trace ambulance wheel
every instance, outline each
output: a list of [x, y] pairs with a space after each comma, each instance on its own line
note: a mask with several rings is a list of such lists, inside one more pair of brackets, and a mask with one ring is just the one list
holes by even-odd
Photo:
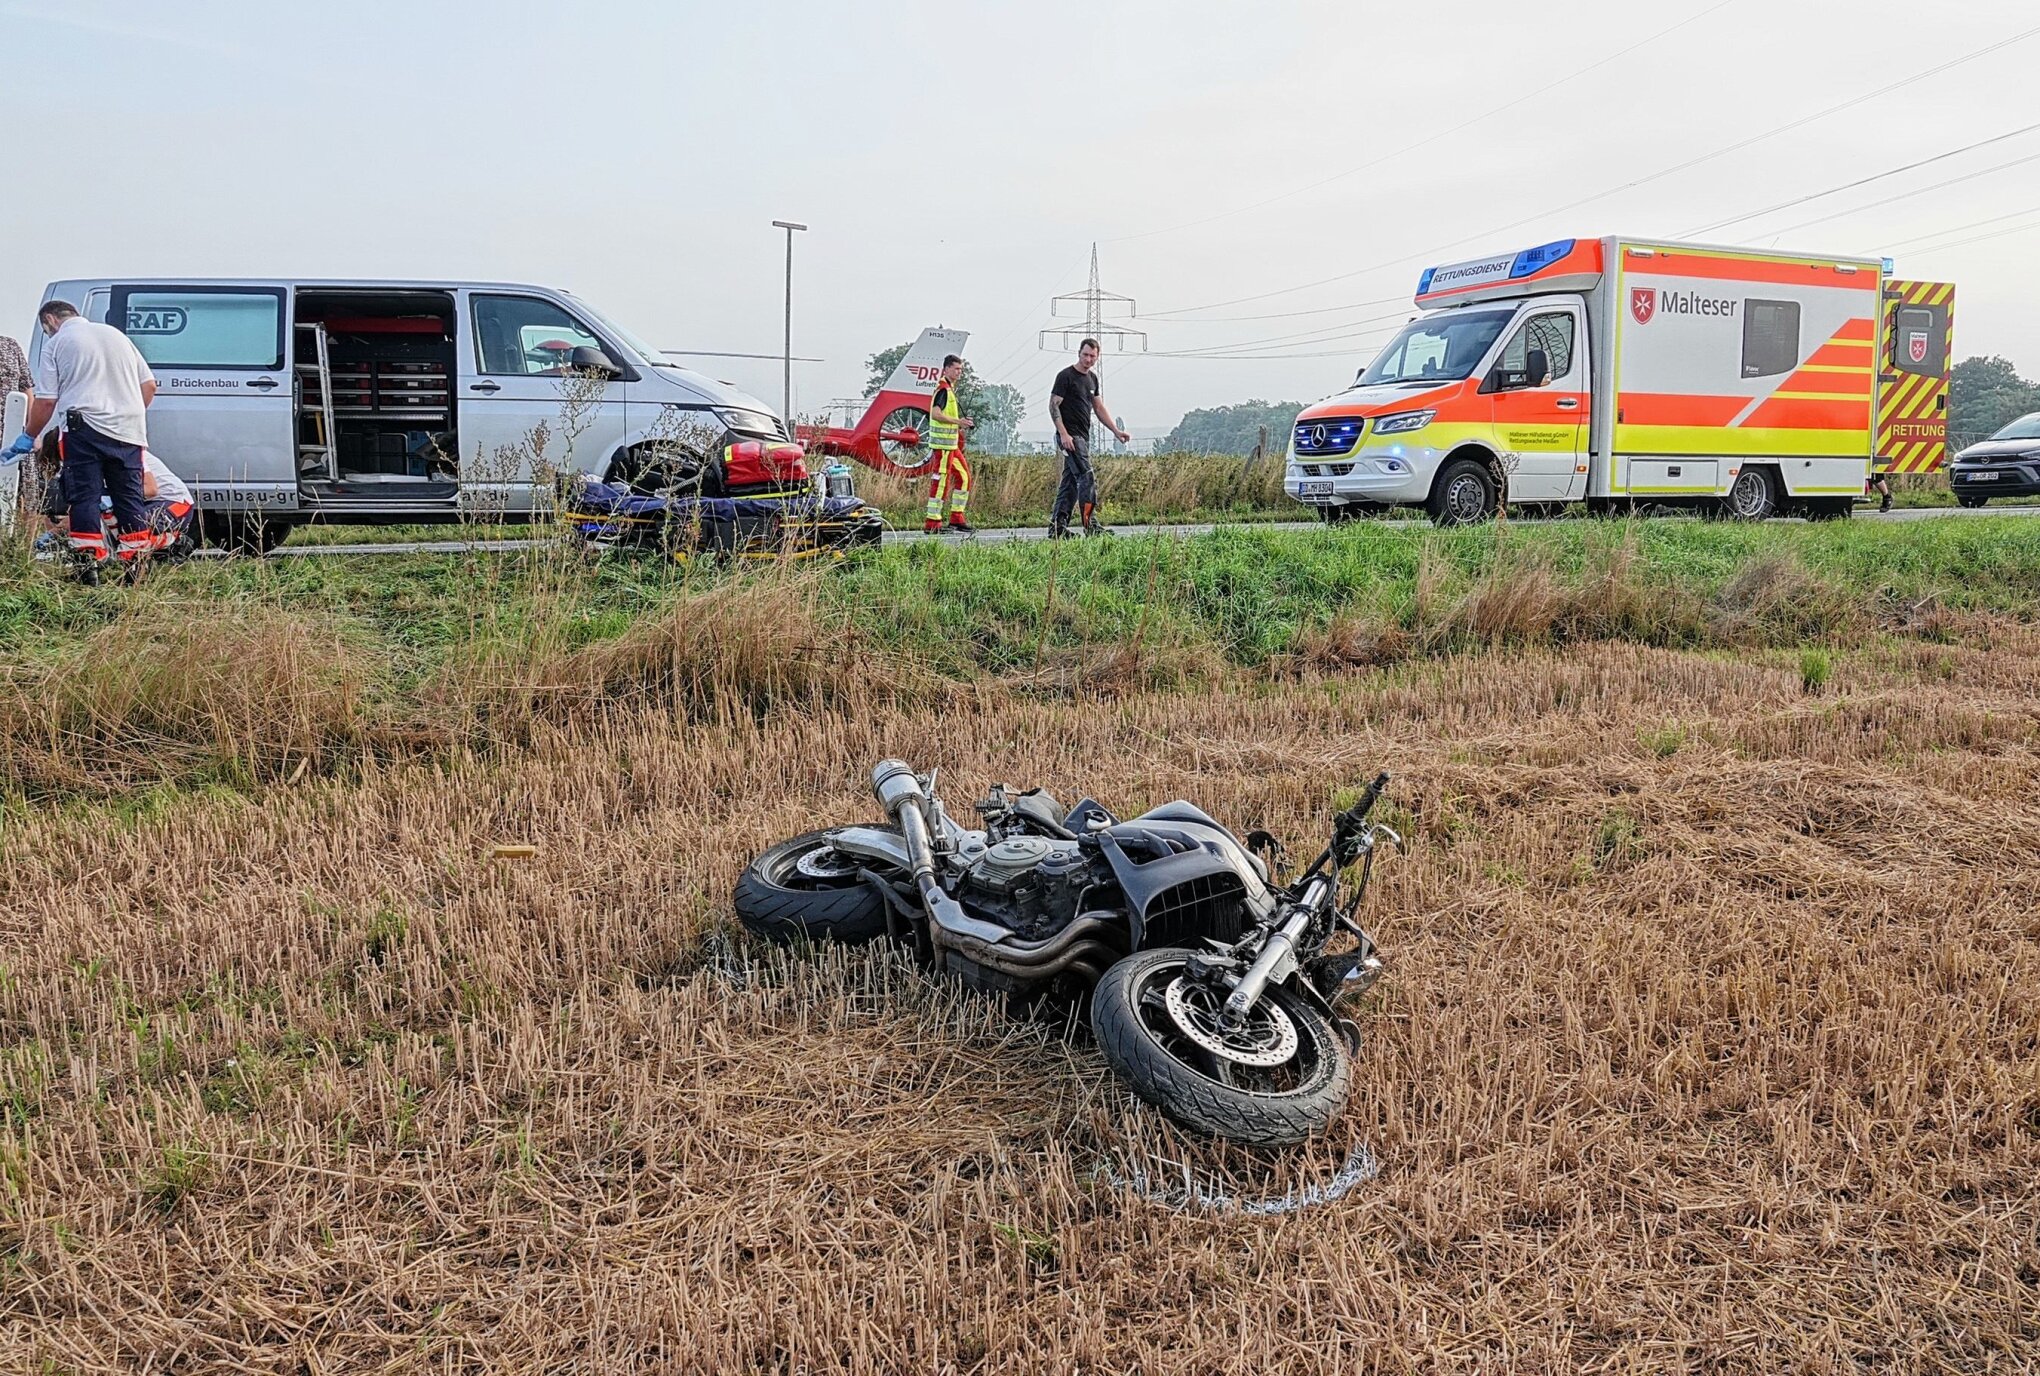
[[1494, 517], [1497, 503], [1497, 491], [1494, 477], [1487, 464], [1473, 459], [1462, 459], [1447, 465], [1438, 477], [1427, 505], [1432, 522], [1439, 527], [1455, 527], [1476, 524]]
[[1729, 519], [1745, 521], [1760, 521], [1776, 516], [1779, 506], [1776, 479], [1768, 469], [1760, 467], [1746, 467], [1737, 475], [1727, 495], [1719, 500], [1717, 513]]

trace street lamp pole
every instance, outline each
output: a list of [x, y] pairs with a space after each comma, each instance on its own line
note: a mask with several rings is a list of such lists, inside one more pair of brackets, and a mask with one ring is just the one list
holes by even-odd
[[804, 224], [775, 220], [771, 224], [786, 231], [785, 306], [783, 369], [783, 418], [790, 430], [793, 424], [791, 408], [791, 338], [793, 235], [794, 231], [805, 231], [808, 227]]

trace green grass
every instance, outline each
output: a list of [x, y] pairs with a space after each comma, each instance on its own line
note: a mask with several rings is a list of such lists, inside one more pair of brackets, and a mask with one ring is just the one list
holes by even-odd
[[[510, 552], [196, 562], [155, 572], [141, 587], [75, 588], [48, 566], [0, 567], [0, 812], [57, 801], [113, 810], [125, 824], [193, 795], [252, 795], [273, 782], [348, 773], [370, 759], [431, 758], [511, 749], [567, 725], [596, 728], [610, 709], [670, 710], [704, 722], [869, 698], [939, 699], [953, 682], [989, 683], [1032, 694], [1099, 694], [1186, 685], [1252, 692], [1251, 678], [1377, 670], [1409, 660], [1516, 647], [1617, 639], [1661, 647], [1769, 654], [1798, 670], [1808, 694], [1826, 691], [1841, 653], [1882, 636], [1962, 638], [1964, 612], [2033, 617], [2040, 594], [2040, 520], [1972, 517], [1914, 522], [1744, 526], [1687, 520], [1520, 522], [1455, 531], [1367, 522], [1297, 531], [1235, 525], [1199, 537], [1137, 536], [1065, 542], [902, 542], [831, 565], [675, 565], [650, 556], [587, 556], [556, 542]], [[1683, 742], [1653, 736], [1644, 749], [1675, 754]]]
[[[857, 629], [865, 642], [926, 659], [952, 672], [1022, 668], [1044, 649], [1144, 642], [1208, 646], [1236, 665], [1258, 665], [1343, 616], [1417, 626], [1437, 603], [1489, 579], [1533, 569], [1563, 585], [1604, 575], [1612, 560], [1627, 562], [1622, 576], [1643, 590], [1696, 599], [1715, 598], [1752, 567], [1781, 561], [1841, 597], [2028, 615], [2040, 590], [2040, 521], [1983, 517], [1915, 522], [1748, 526], [1690, 521], [1524, 522], [1452, 532], [1366, 523], [1309, 532], [1233, 527], [1195, 538], [1128, 536], [1091, 542], [903, 543], [818, 572], [822, 605]], [[777, 569], [731, 572], [628, 556], [566, 561], [555, 551], [204, 562], [157, 574], [139, 596], [157, 615], [207, 618], [250, 604], [338, 618], [374, 651], [391, 686], [412, 683], [477, 639], [518, 639], [542, 616], [566, 647], [611, 639], [641, 620], [735, 578], [788, 577]], [[77, 590], [45, 568], [0, 579], [0, 653], [35, 657], [127, 614], [139, 595], [124, 589]], [[546, 596], [534, 596], [531, 566], [544, 562]]]

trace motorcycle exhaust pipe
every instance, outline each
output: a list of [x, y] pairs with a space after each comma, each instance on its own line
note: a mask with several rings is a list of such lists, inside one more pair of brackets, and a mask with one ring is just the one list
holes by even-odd
[[1040, 981], [1073, 967], [1094, 971], [1097, 958], [1109, 965], [1122, 954], [1100, 938], [1114, 934], [1111, 925], [1102, 919], [1080, 917], [1049, 939], [1038, 943], [1014, 942], [1006, 932], [969, 916], [937, 883], [928, 797], [911, 767], [898, 760], [884, 760], [872, 770], [873, 795], [901, 829], [911, 867], [911, 876], [931, 920], [929, 936], [932, 946], [1023, 980]]
[[1123, 937], [1115, 933], [1110, 923], [1094, 917], [1079, 917], [1049, 938], [1033, 943], [1010, 940], [989, 943], [969, 933], [943, 932], [942, 945], [971, 960], [1019, 978], [1036, 979], [1060, 971], [1072, 956], [1087, 958], [1103, 954], [1109, 964], [1124, 955]]
[[872, 772], [873, 795], [901, 829], [912, 870], [911, 874], [926, 910], [939, 928], [968, 929], [972, 919], [937, 884], [927, 796], [912, 768], [896, 758], [881, 761]]

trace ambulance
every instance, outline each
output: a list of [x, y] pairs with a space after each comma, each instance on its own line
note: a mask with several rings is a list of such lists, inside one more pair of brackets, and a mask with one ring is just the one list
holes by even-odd
[[1925, 472], [1943, 464], [1953, 295], [1950, 284], [1893, 280], [1882, 260], [1806, 255], [1616, 236], [1563, 240], [1508, 254], [1424, 270], [1414, 300], [1421, 310], [1344, 391], [1305, 409], [1294, 424], [1284, 490], [1331, 522], [1390, 507], [1422, 506], [1444, 527], [1482, 521], [1508, 505], [1552, 510], [1577, 501], [1600, 513], [1672, 505], [1751, 521], [1785, 513], [1819, 519], [1848, 516], [1872, 471]]

